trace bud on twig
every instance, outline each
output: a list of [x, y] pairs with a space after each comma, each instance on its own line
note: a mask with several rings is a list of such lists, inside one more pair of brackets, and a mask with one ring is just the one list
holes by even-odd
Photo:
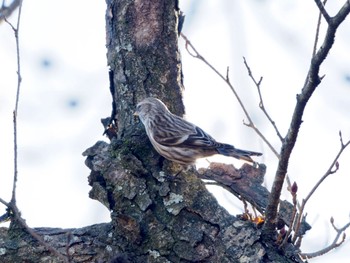
[[291, 192], [293, 195], [297, 193], [298, 189], [297, 183], [295, 182], [294, 182], [291, 187]]
[[340, 162], [336, 161], [335, 166], [336, 166], [336, 170], [340, 169], [339, 168], [339, 163]]

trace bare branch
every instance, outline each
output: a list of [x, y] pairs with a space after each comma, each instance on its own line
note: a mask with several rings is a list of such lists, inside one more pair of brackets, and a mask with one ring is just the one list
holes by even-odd
[[343, 138], [342, 137], [342, 133], [340, 129], [339, 134], [340, 139], [341, 147], [344, 147]]
[[3, 1], [3, 2], [0, 9], [0, 22], [11, 16], [11, 15], [20, 5], [22, 1], [20, 0], [13, 0], [11, 4], [9, 6], [5, 6], [5, 1]]
[[323, 4], [320, 0], [315, 0], [315, 2], [318, 7], [320, 11], [320, 12], [323, 16], [327, 22], [328, 23], [329, 23], [331, 18], [325, 9], [325, 6], [324, 6], [326, 2], [325, 0]]
[[340, 150], [326, 172], [320, 179], [307, 196], [304, 200], [305, 200], [305, 204], [307, 202], [316, 190], [325, 179], [330, 175], [335, 173], [339, 168], [338, 160], [342, 153], [350, 143], [350, 140], [345, 144], [342, 143], [342, 138], [340, 135], [341, 146]]
[[[268, 119], [274, 128], [280, 141], [283, 142], [283, 138], [280, 133], [275, 122], [268, 114], [264, 105], [260, 86], [263, 79], [263, 77], [260, 77], [259, 81], [257, 82], [254, 77], [250, 68], [247, 62], [245, 57], [243, 57], [244, 63], [247, 69], [249, 77], [251, 78], [257, 88], [260, 100], [259, 105], [260, 108]], [[275, 150], [275, 154], [279, 159], [279, 154]]]
[[16, 190], [18, 175], [18, 161], [17, 156], [18, 158], [17, 145], [17, 116], [16, 111], [13, 111], [13, 118], [14, 136], [14, 170], [13, 185], [12, 192], [11, 203], [16, 204]]
[[[244, 105], [235, 89], [231, 83], [229, 79], [229, 68], [227, 68], [226, 74], [226, 78], [200, 54], [188, 39], [182, 32], [181, 35], [182, 37], [185, 41], [185, 45], [186, 49], [190, 55], [202, 61], [203, 62], [210, 68], [228, 85], [235, 96], [246, 117], [248, 120], [248, 122], [243, 122], [243, 124], [253, 129], [259, 136], [267, 145], [276, 156], [278, 156], [277, 152], [272, 145], [255, 125], [247, 110]], [[189, 48], [190, 46], [191, 50]]]
[[340, 10], [339, 11], [336, 16], [332, 17], [330, 22], [332, 23], [334, 27], [338, 27], [345, 19], [349, 13], [350, 5], [350, 1], [348, 0], [347, 0]]
[[[245, 58], [246, 57], [243, 57], [245, 66], [246, 66], [248, 73], [248, 74], [256, 86], [258, 91], [260, 101], [259, 104], [260, 109], [264, 112], [265, 115], [268, 119], [274, 128], [276, 132], [278, 137], [283, 144], [283, 142], [284, 138], [281, 135], [279, 131], [275, 122], [268, 114], [264, 105], [261, 91], [260, 86], [262, 82], [263, 78], [264, 77], [260, 77], [259, 81], [257, 82], [254, 77], [250, 68]], [[280, 158], [280, 154], [273, 148], [272, 150], [270, 146], [269, 146], [278, 159]], [[287, 174], [286, 179], [288, 187], [291, 187], [291, 184], [289, 176]], [[297, 203], [297, 207], [300, 208], [300, 206], [298, 202]]]
[[6, 18], [4, 18], [6, 23], [11, 27], [13, 31], [15, 36], [16, 46], [17, 70], [17, 90], [16, 94], [15, 107], [13, 112], [13, 116], [14, 138], [14, 174], [13, 185], [11, 203], [16, 204], [16, 193], [17, 177], [18, 173], [17, 156], [18, 156], [17, 149], [17, 118], [19, 99], [20, 90], [22, 78], [21, 75], [20, 57], [19, 40], [19, 36], [20, 22], [22, 6], [22, 0], [20, 0], [19, 3], [19, 8], [16, 27], [15, 25], [14, 27]]
[[298, 215], [297, 223], [294, 236], [293, 236], [292, 240], [293, 244], [300, 236], [299, 230], [300, 228], [300, 224], [302, 220], [304, 211], [306, 204], [311, 197], [324, 180], [330, 175], [333, 174], [338, 171], [339, 167], [339, 165], [338, 160], [342, 153], [350, 143], [350, 139], [346, 144], [343, 144], [342, 135], [341, 137], [341, 132], [339, 132], [340, 137], [341, 147], [335, 158], [325, 173], [319, 180], [311, 190], [304, 200], [303, 198], [302, 204], [299, 210], [299, 217]]
[[1, 203], [7, 207], [9, 206], [9, 203], [8, 203], [4, 200], [1, 198], [0, 199], [0, 203]]
[[319, 74], [320, 67], [329, 53], [335, 41], [335, 34], [339, 26], [350, 12], [350, 4], [348, 0], [335, 17], [331, 18], [328, 27], [323, 44], [322, 45], [312, 59], [306, 81], [302, 89], [301, 93], [297, 95], [297, 101], [288, 132], [283, 143], [281, 150], [280, 159], [278, 165], [269, 200], [269, 204], [266, 210], [266, 223], [263, 228], [265, 234], [273, 235], [275, 227], [280, 195], [288, 169], [289, 159], [297, 139], [300, 127], [302, 123], [302, 119], [305, 108], [309, 100], [321, 81]]
[[[310, 253], [303, 253], [302, 252], [301, 257], [305, 259], [309, 259], [315, 257], [323, 255], [340, 246], [345, 241], [346, 237], [345, 230], [350, 226], [350, 222], [349, 222], [341, 228], [337, 228], [334, 224], [334, 221], [333, 216], [330, 221], [337, 234], [336, 235], [332, 243], [328, 246], [327, 247], [316, 252]], [[341, 238], [340, 242], [337, 241]]]
[[[200, 54], [188, 39], [182, 32], [181, 35], [184, 39], [186, 43], [185, 45], [186, 49], [190, 55], [202, 61], [212, 69], [219, 77], [225, 81], [225, 82], [230, 88], [236, 97], [246, 116], [249, 122], [247, 123], [243, 121], [243, 124], [253, 129], [266, 144], [279, 160], [280, 156], [277, 151], [255, 125], [252, 120], [249, 114], [245, 108], [237, 93], [234, 88], [229, 79], [229, 67], [227, 67], [226, 74], [226, 78], [214, 67]], [[262, 81], [262, 76], [259, 81], [260, 82], [256, 82], [253, 76], [250, 68], [244, 57], [244, 62], [247, 68], [249, 76], [253, 79], [254, 83], [257, 85], [259, 93], [260, 101], [259, 108], [263, 103], [262, 96], [260, 90], [260, 85]], [[266, 115], [274, 127], [280, 140], [283, 141], [283, 139], [279, 132], [279, 131], [274, 121], [270, 117], [264, 107], [262, 106]], [[290, 179], [287, 175], [287, 182], [288, 186], [291, 186]], [[298, 209], [300, 206], [298, 203]], [[191, 50], [188, 48], [191, 47]]]
[[34, 238], [43, 246], [60, 259], [68, 263], [69, 259], [65, 256], [61, 254], [58, 250], [46, 243], [41, 236], [37, 234], [34, 230], [29, 227], [21, 216], [20, 212], [16, 204], [16, 190], [18, 175], [18, 163], [17, 159], [18, 155], [17, 146], [17, 121], [19, 101], [21, 84], [22, 80], [21, 73], [20, 54], [19, 41], [19, 36], [20, 22], [22, 6], [22, 0], [18, 0], [18, 14], [16, 26], [13, 25], [4, 17], [5, 22], [11, 27], [13, 31], [15, 36], [16, 46], [17, 70], [17, 89], [15, 102], [15, 106], [13, 112], [14, 141], [14, 173], [12, 195], [10, 203], [7, 202], [0, 198], [0, 202], [6, 206], [8, 210], [7, 214], [22, 227]]
[[[200, 54], [188, 39], [182, 32], [181, 35], [185, 41], [186, 43], [185, 45], [186, 49], [190, 55], [202, 61], [208, 66], [223, 80], [228, 84], [234, 94], [240, 105], [246, 116], [247, 117], [250, 124], [253, 125], [249, 114], [246, 109], [244, 105], [233, 86], [231, 84], [228, 78], [229, 77], [226, 77], [226, 78], [214, 67], [201, 55]], [[190, 47], [194, 53], [192, 53], [189, 48]], [[228, 68], [227, 70], [227, 75], [228, 76]]]
[[0, 203], [1, 203], [7, 208], [5, 214], [1, 215], [0, 218], [0, 223], [5, 222], [7, 222], [9, 219], [11, 215], [11, 211], [10, 213], [9, 208], [10, 204], [1, 198], [0, 199]]
[[[313, 58], [315, 55], [317, 50], [317, 46], [319, 37], [319, 33], [321, 24], [322, 13], [320, 11], [319, 15], [317, 25], [316, 31], [314, 44], [312, 56]], [[324, 0], [323, 5], [324, 8], [325, 3], [326, 5], [327, 0]], [[321, 1], [316, 0], [316, 3]], [[321, 4], [322, 6], [322, 3], [320, 3]]]
[[288, 225], [290, 226], [282, 242], [279, 247], [281, 249], [283, 248], [289, 239], [290, 236], [292, 231], [293, 231], [296, 224], [297, 206], [298, 208], [297, 195], [297, 191], [298, 187], [295, 181], [292, 186], [291, 186], [289, 190], [292, 195], [293, 205], [293, 211], [290, 224]]
[[[260, 109], [264, 112], [265, 115], [268, 119], [274, 128], [276, 132], [278, 137], [283, 144], [283, 142], [284, 138], [283, 138], [278, 129], [276, 124], [267, 112], [265, 107], [263, 101], [262, 95], [260, 87], [261, 83], [262, 83], [263, 77], [260, 77], [259, 81], [257, 82], [254, 77], [250, 68], [245, 58], [246, 57], [243, 57], [245, 66], [246, 66], [248, 73], [248, 74], [256, 86], [258, 91], [260, 101], [259, 104]], [[270, 146], [269, 146], [278, 159], [280, 158], [280, 154], [273, 148], [272, 150]], [[291, 187], [291, 184], [289, 176], [287, 174], [286, 179], [288, 187]], [[300, 205], [297, 201], [297, 206], [300, 210]]]
[[[213, 180], [216, 182], [206, 182], [207, 185], [216, 185], [222, 187], [240, 199], [243, 199], [248, 202], [262, 214], [264, 214], [268, 202], [269, 192], [266, 188], [261, 185], [264, 180], [266, 166], [262, 164], [257, 168], [252, 167], [251, 165], [245, 164], [239, 169], [237, 169], [232, 165], [228, 165], [212, 162], [208, 169], [200, 168], [196, 176], [205, 180]], [[294, 228], [291, 224], [294, 220], [295, 216], [293, 211], [295, 206], [286, 201], [280, 201], [280, 209], [279, 218], [290, 228]], [[311, 227], [304, 219], [301, 224], [300, 231], [304, 235]]]

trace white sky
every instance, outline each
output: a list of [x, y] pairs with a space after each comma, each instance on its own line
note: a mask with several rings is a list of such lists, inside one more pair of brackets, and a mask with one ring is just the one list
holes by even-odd
[[[111, 99], [108, 88], [108, 71], [106, 66], [104, 1], [55, 1], [33, 0], [24, 2], [20, 35], [22, 75], [23, 79], [18, 124], [19, 165], [18, 204], [29, 226], [78, 227], [109, 220], [108, 211], [97, 202], [88, 198], [89, 187], [87, 181], [89, 170], [85, 165], [81, 153], [97, 141], [103, 139], [100, 118], [110, 115]], [[205, 58], [225, 75], [226, 66], [230, 66], [230, 79], [245, 103], [256, 124], [278, 150], [280, 143], [271, 126], [258, 108], [258, 94], [244, 67], [242, 56], [245, 56], [256, 78], [264, 77], [262, 88], [265, 106], [277, 124], [282, 134], [286, 134], [295, 102], [295, 97], [302, 87], [309, 64], [318, 13], [314, 1], [291, 0], [279, 1], [226, 1], [209, 0], [205, 1], [183, 1], [182, 8], [186, 15], [183, 31]], [[344, 140], [350, 139], [349, 113], [350, 109], [350, 17], [337, 32], [336, 43], [320, 72], [326, 76], [312, 98], [305, 112], [299, 138], [290, 162], [289, 175], [299, 186], [299, 199], [305, 197], [312, 187], [328, 168], [340, 148], [338, 131], [342, 130]], [[220, 141], [233, 144], [240, 148], [264, 152], [262, 160], [267, 166], [266, 184], [270, 188], [278, 161], [252, 130], [241, 124], [244, 116], [229, 88], [201, 62], [192, 58], [183, 48], [184, 42], [180, 41], [183, 62], [187, 119], [197, 124]], [[340, 158], [340, 171], [327, 179], [310, 201], [306, 209], [309, 223], [313, 223], [313, 229], [306, 235], [303, 248], [305, 252], [311, 252], [331, 243], [335, 234], [328, 221], [332, 215], [339, 228], [349, 221], [349, 192], [350, 148]], [[13, 142], [12, 113], [15, 101], [16, 77], [15, 45], [12, 30], [4, 22], [0, 26], [0, 124], [2, 128], [0, 155], [2, 171], [0, 187], [0, 197], [9, 201], [12, 186], [13, 166]], [[350, 257], [349, 242], [334, 252], [310, 262], [347, 262]], [[233, 214], [239, 213], [242, 206], [229, 195], [218, 189], [214, 192]], [[328, 4], [332, 15], [344, 1], [334, 1]], [[290, 198], [286, 192], [283, 198]]]

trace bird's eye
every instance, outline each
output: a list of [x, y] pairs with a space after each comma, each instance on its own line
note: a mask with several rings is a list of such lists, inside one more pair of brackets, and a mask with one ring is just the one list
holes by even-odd
[[137, 105], [136, 110], [138, 113], [141, 109], [141, 105]]

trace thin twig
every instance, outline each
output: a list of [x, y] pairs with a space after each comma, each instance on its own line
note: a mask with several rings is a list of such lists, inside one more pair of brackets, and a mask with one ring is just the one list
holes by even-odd
[[335, 173], [339, 169], [339, 165], [338, 160], [342, 153], [350, 143], [350, 139], [346, 144], [343, 144], [342, 139], [341, 133], [340, 132], [340, 137], [341, 147], [338, 153], [330, 166], [326, 172], [320, 179], [310, 192], [305, 199], [305, 201], [306, 203], [320, 185], [328, 176]]
[[1, 198], [0, 199], [0, 203], [1, 203], [7, 207], [9, 206], [9, 203], [4, 200]]
[[[321, 11], [320, 11], [318, 19], [316, 31], [314, 44], [312, 56], [313, 58], [315, 55], [317, 50], [317, 46], [318, 42], [320, 29], [321, 23], [322, 14]], [[324, 0], [323, 5], [325, 5], [327, 1], [328, 0]]]
[[2, 5], [0, 9], [0, 23], [3, 19], [4, 20], [10, 16], [19, 6], [21, 2], [21, 0], [13, 0], [9, 6], [5, 6], [5, 0], [3, 0]]
[[[283, 142], [283, 138], [280, 133], [275, 122], [270, 116], [265, 108], [263, 100], [260, 86], [262, 82], [263, 78], [264, 77], [260, 77], [259, 81], [257, 82], [254, 77], [250, 68], [247, 62], [245, 57], [243, 57], [244, 63], [247, 69], [249, 77], [251, 78], [255, 85], [258, 91], [259, 99], [260, 99], [259, 106], [272, 125], [275, 130], [280, 141]], [[279, 159], [279, 155], [276, 150], [274, 152], [278, 159]]]
[[[186, 43], [185, 45], [186, 49], [190, 55], [202, 61], [208, 66], [223, 80], [229, 85], [237, 100], [248, 119], [251, 124], [252, 122], [250, 116], [244, 105], [233, 86], [230, 83], [229, 79], [224, 77], [218, 70], [214, 67], [201, 55], [200, 54], [188, 39], [182, 32], [181, 35], [185, 41]], [[190, 46], [194, 53], [191, 52], [189, 48]], [[227, 68], [227, 76], [228, 74], [229, 68], [228, 70]]]
[[17, 155], [18, 157], [17, 148], [17, 116], [16, 111], [13, 111], [13, 118], [14, 136], [14, 172], [13, 185], [12, 192], [11, 203], [16, 204], [16, 190], [18, 174], [18, 164]]
[[324, 6], [326, 2], [325, 0], [323, 4], [320, 0], [315, 0], [315, 2], [318, 7], [320, 11], [320, 12], [323, 16], [327, 22], [328, 23], [330, 23], [330, 20], [331, 18], [325, 9], [325, 6]]
[[11, 211], [9, 211], [9, 208], [10, 204], [1, 198], [0, 199], [0, 203], [2, 203], [6, 208], [7, 206], [6, 212], [2, 215], [0, 217], [0, 223], [7, 222], [11, 217]]
[[331, 49], [335, 41], [335, 35], [339, 26], [346, 18], [350, 11], [350, 1], [347, 1], [338, 12], [336, 16], [330, 19], [324, 41], [321, 47], [320, 47], [311, 61], [309, 70], [306, 81], [302, 89], [300, 94], [297, 95], [297, 103], [295, 107], [289, 128], [281, 149], [280, 158], [269, 198], [269, 200], [266, 211], [266, 220], [263, 229], [264, 234], [270, 236], [274, 235], [279, 202], [283, 186], [288, 169], [289, 160], [297, 139], [302, 121], [304, 111], [309, 100], [320, 83], [322, 79], [319, 75], [320, 67], [325, 60]]
[[289, 237], [294, 229], [296, 224], [296, 219], [298, 203], [297, 198], [297, 190], [298, 188], [296, 182], [294, 182], [292, 186], [289, 189], [290, 193], [292, 194], [293, 206], [293, 210], [291, 220], [288, 231], [287, 232], [280, 246], [278, 247], [281, 249], [283, 248], [289, 239]]
[[18, 164], [17, 159], [18, 155], [17, 146], [17, 120], [19, 104], [20, 90], [22, 78], [21, 75], [20, 52], [19, 43], [19, 36], [20, 22], [22, 6], [22, 0], [20, 0], [18, 13], [17, 22], [16, 26], [13, 26], [5, 17], [4, 19], [7, 24], [11, 27], [14, 33], [15, 37], [16, 44], [17, 72], [17, 90], [16, 95], [15, 106], [13, 112], [14, 138], [14, 174], [12, 194], [10, 204], [0, 198], [0, 202], [6, 206], [11, 216], [23, 229], [48, 250], [54, 255], [65, 262], [69, 263], [69, 259], [66, 256], [62, 255], [59, 251], [44, 241], [42, 237], [36, 233], [33, 229], [28, 226], [25, 221], [22, 217], [16, 203], [16, 190], [18, 175]]
[[[345, 230], [350, 226], [350, 222], [349, 222], [341, 228], [339, 230], [334, 224], [334, 220], [335, 219], [331, 218], [331, 223], [337, 234], [336, 235], [332, 243], [328, 246], [316, 252], [310, 253], [303, 253], [302, 252], [301, 257], [305, 259], [309, 259], [315, 257], [323, 255], [336, 248], [340, 246], [345, 241], [346, 237]], [[338, 242], [338, 241], [341, 236], [341, 239], [339, 243]]]
[[341, 132], [339, 132], [341, 147], [339, 151], [331, 164], [325, 173], [319, 180], [311, 190], [304, 200], [302, 200], [302, 203], [300, 209], [294, 236], [293, 236], [292, 240], [293, 244], [299, 236], [299, 233], [300, 225], [302, 221], [303, 214], [306, 204], [311, 197], [317, 189], [321, 184], [328, 176], [337, 172], [339, 168], [339, 165], [338, 160], [342, 153], [350, 143], [350, 140], [346, 143], [344, 145], [342, 137]]
[[[265, 115], [268, 119], [274, 128], [278, 137], [283, 144], [283, 142], [284, 138], [281, 135], [279, 131], [275, 122], [268, 114], [264, 105], [262, 95], [260, 86], [262, 82], [263, 78], [264, 77], [260, 77], [259, 81], [256, 81], [253, 75], [252, 71], [249, 66], [245, 58], [246, 57], [243, 57], [244, 63], [247, 69], [249, 77], [250, 77], [256, 86], [258, 91], [260, 101], [259, 104], [260, 109], [264, 112]], [[286, 179], [288, 187], [291, 187], [291, 182], [289, 177], [287, 174]], [[272, 152], [275, 154], [278, 159], [280, 159], [280, 154], [273, 148]], [[297, 205], [299, 209], [300, 207], [300, 205], [297, 201]], [[270, 148], [271, 149], [272, 145]]]
[[[231, 83], [229, 79], [229, 68], [227, 68], [226, 74], [226, 78], [200, 54], [188, 39], [182, 32], [181, 35], [182, 37], [185, 41], [185, 45], [186, 49], [191, 56], [198, 59], [202, 61], [210, 68], [228, 85], [235, 96], [247, 119], [248, 119], [248, 123], [244, 122], [243, 123], [247, 126], [253, 129], [259, 136], [267, 145], [271, 150], [273, 152], [278, 156], [277, 152], [272, 145], [255, 125], [253, 121], [243, 103], [235, 89]], [[189, 48], [190, 46], [191, 50]]]
[[17, 23], [15, 28], [5, 17], [5, 22], [11, 27], [13, 31], [15, 36], [16, 46], [17, 71], [17, 90], [16, 94], [15, 107], [13, 112], [13, 116], [14, 138], [14, 174], [13, 185], [11, 201], [12, 204], [16, 204], [16, 190], [18, 171], [18, 165], [17, 158], [18, 154], [17, 149], [17, 119], [19, 100], [20, 90], [22, 78], [21, 76], [20, 55], [19, 40], [19, 36], [20, 22], [22, 6], [22, 0], [20, 0], [18, 12]]
[[[188, 39], [182, 32], [181, 35], [184, 39], [186, 43], [185, 47], [189, 54], [194, 57], [202, 61], [214, 71], [219, 77], [225, 81], [225, 82], [230, 88], [234, 94], [243, 110], [248, 120], [248, 123], [242, 122], [247, 126], [253, 129], [267, 145], [279, 160], [280, 156], [277, 151], [255, 125], [252, 120], [243, 103], [239, 97], [233, 86], [230, 81], [229, 76], [229, 67], [227, 67], [226, 78], [200, 54]], [[262, 97], [260, 90], [260, 85], [262, 81], [262, 77], [257, 83], [255, 80], [250, 69], [244, 57], [244, 61], [248, 71], [249, 77], [250, 75], [254, 82], [258, 87], [258, 89], [260, 100], [259, 108], [261, 104], [264, 109], [263, 110], [270, 121], [275, 128], [277, 134], [281, 141], [283, 141], [283, 139], [279, 132], [279, 131], [274, 121], [270, 117], [264, 107]], [[287, 175], [286, 180], [289, 187], [291, 186], [290, 177]], [[190, 51], [188, 47], [189, 45], [194, 53]], [[297, 207], [300, 208], [299, 202]]]

